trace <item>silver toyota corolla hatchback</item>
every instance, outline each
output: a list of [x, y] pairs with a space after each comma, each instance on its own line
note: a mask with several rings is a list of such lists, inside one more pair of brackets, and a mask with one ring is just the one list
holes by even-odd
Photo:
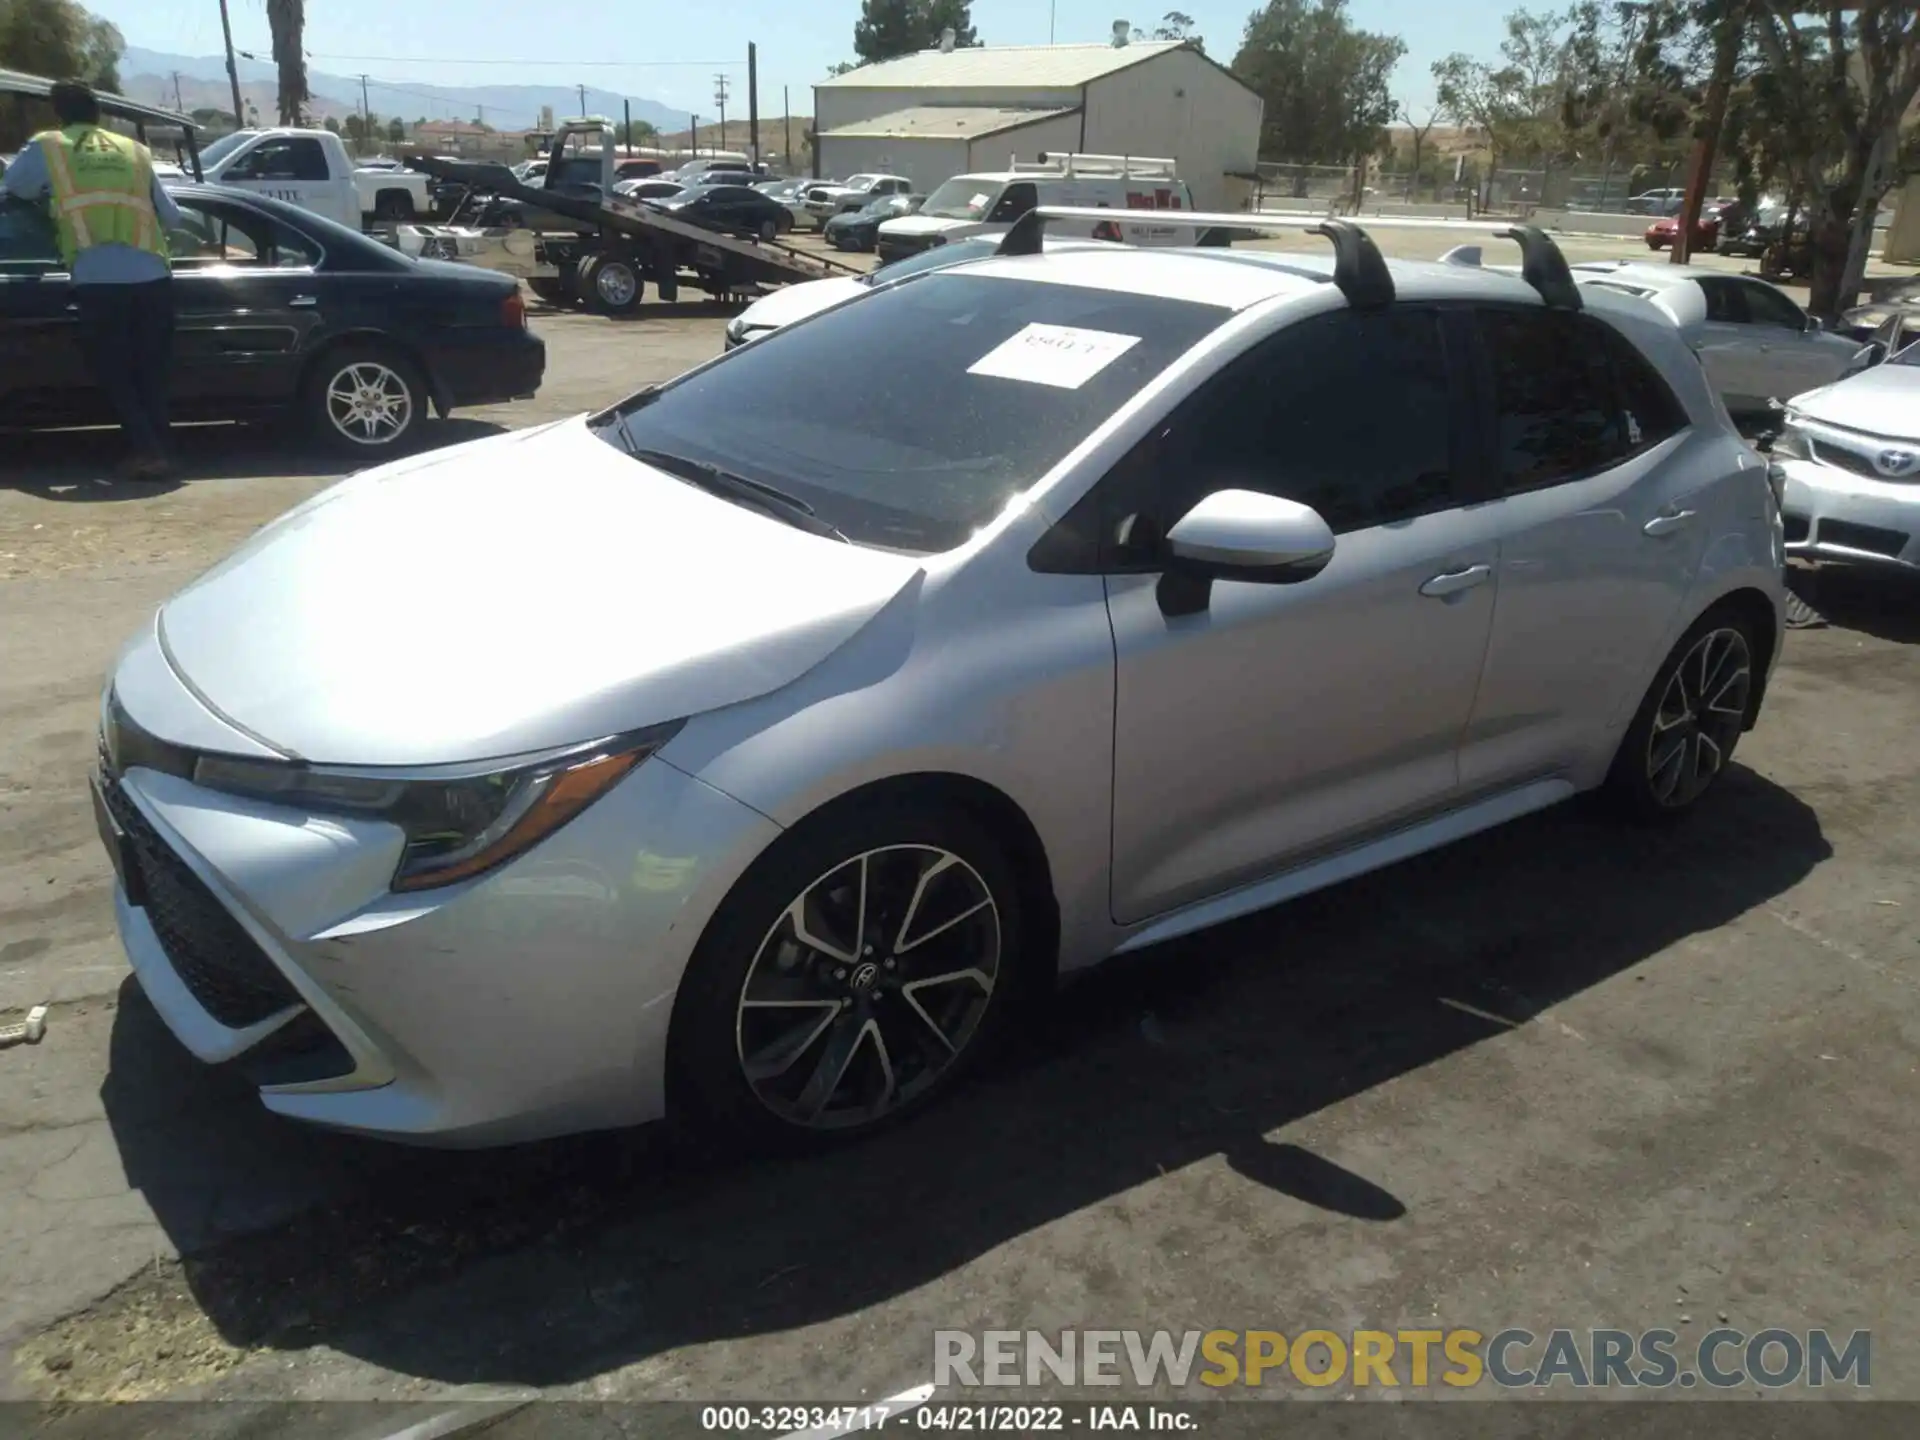
[[981, 1058], [1031, 983], [1259, 909], [1603, 786], [1644, 816], [1684, 811], [1710, 789], [1756, 714], [1781, 635], [1782, 527], [1764, 463], [1739, 439], [1671, 321], [1636, 297], [1574, 287], [1545, 237], [1528, 236], [1528, 279], [1454, 265], [1389, 262], [1352, 226], [1327, 226], [1337, 256], [1200, 249], [1038, 251], [1039, 211], [995, 257], [870, 292], [591, 416], [464, 445], [358, 474], [288, 513], [162, 607], [121, 658], [104, 700], [97, 816], [119, 872], [118, 927], [146, 994], [203, 1062], [238, 1061], [273, 1112], [345, 1129], [438, 1144], [482, 1145], [673, 1115], [755, 1144], [858, 1132], [925, 1105]]

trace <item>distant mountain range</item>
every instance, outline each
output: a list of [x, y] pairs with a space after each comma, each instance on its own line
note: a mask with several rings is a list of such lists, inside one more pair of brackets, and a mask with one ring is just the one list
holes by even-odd
[[[451, 87], [405, 81], [368, 80], [366, 88], [366, 108], [381, 118], [479, 120], [500, 130], [518, 130], [536, 125], [542, 107], [551, 107], [557, 119], [581, 113], [581, 96], [577, 87], [522, 85]], [[123, 92], [131, 99], [174, 108], [231, 110], [232, 100], [223, 57], [190, 57], [129, 46], [119, 64]], [[622, 119], [624, 103], [630, 104], [633, 119], [649, 121], [664, 131], [683, 129], [688, 115], [651, 99], [629, 97], [589, 87], [585, 93], [586, 112]], [[360, 78], [309, 69], [308, 81], [315, 118], [343, 118], [362, 109]], [[244, 103], [257, 109], [263, 124], [277, 120], [277, 72], [271, 63], [239, 57], [236, 66]]]

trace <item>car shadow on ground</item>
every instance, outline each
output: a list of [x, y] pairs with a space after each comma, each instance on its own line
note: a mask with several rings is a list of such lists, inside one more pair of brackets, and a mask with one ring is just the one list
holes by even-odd
[[1880, 567], [1824, 563], [1817, 566], [1792, 566], [1786, 576], [1793, 591], [1830, 626], [1863, 633], [1898, 644], [1920, 644], [1920, 577]]
[[[404, 1373], [449, 1382], [564, 1384], [686, 1344], [804, 1327], [909, 1292], [1023, 1234], [1178, 1169], [1218, 1156], [1242, 1176], [1331, 1216], [1390, 1226], [1408, 1207], [1377, 1182], [1271, 1135], [1282, 1127], [1500, 1033], [1788, 890], [1832, 853], [1812, 809], [1756, 773], [1736, 766], [1711, 804], [1677, 829], [1625, 828], [1582, 804], [1567, 806], [1252, 918], [1103, 966], [1040, 1015], [1012, 1054], [942, 1108], [868, 1143], [795, 1161], [727, 1164], [692, 1160], [657, 1128], [476, 1155], [417, 1152], [298, 1130], [266, 1117], [238, 1083], [195, 1067], [133, 998], [120, 1011], [103, 1099], [128, 1175], [185, 1253], [184, 1277], [196, 1302], [229, 1342], [297, 1349], [322, 1344]], [[426, 1283], [488, 1255], [537, 1255], [487, 1272], [485, 1324], [384, 1321], [381, 1301], [438, 1294]], [[288, 1184], [310, 1189], [308, 1208], [284, 1225], [208, 1248], [209, 1219], [262, 1202], [293, 1206]]]
[[[399, 455], [360, 456], [320, 444], [309, 435], [284, 423], [187, 425], [176, 427], [173, 437], [176, 465], [174, 474], [162, 481], [131, 481], [118, 478], [114, 472], [125, 451], [117, 429], [107, 427], [0, 435], [6, 457], [0, 463], [0, 487], [59, 502], [88, 503], [136, 500], [169, 493], [193, 482], [263, 476], [340, 476]], [[407, 454], [504, 433], [504, 427], [487, 421], [458, 416], [425, 422]]]

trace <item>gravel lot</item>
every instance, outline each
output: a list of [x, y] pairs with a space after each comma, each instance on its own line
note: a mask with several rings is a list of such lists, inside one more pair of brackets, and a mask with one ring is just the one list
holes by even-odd
[[[7, 437], [0, 465], [0, 1022], [52, 1001], [48, 1040], [0, 1053], [0, 1398], [186, 1395], [388, 1398], [543, 1391], [581, 1397], [851, 1401], [893, 1393], [928, 1377], [934, 1328], [1507, 1327], [1872, 1329], [1874, 1394], [1920, 1400], [1911, 1195], [1919, 1188], [1920, 874], [1920, 611], [1915, 588], [1829, 570], [1811, 593], [1831, 625], [1792, 634], [1762, 722], [1710, 809], [1673, 833], [1626, 832], [1572, 807], [1157, 952], [1079, 986], [1005, 1067], [924, 1123], [851, 1152], [785, 1165], [703, 1169], [666, 1156], [650, 1134], [596, 1137], [480, 1157], [413, 1152], [299, 1129], [265, 1116], [242, 1086], [186, 1058], [131, 983], [111, 932], [107, 870], [83, 795], [102, 673], [155, 603], [337, 473], [270, 432], [208, 429], [188, 437], [188, 480], [162, 491], [103, 481], [113, 450], [98, 436]], [[566, 416], [674, 374], [719, 348], [724, 312], [684, 303], [621, 322], [536, 311], [550, 351], [542, 396], [435, 427], [444, 442]], [[1436, 255], [1459, 237], [1387, 234], [1390, 253]], [[1568, 241], [1570, 259], [1635, 253], [1632, 243]]]

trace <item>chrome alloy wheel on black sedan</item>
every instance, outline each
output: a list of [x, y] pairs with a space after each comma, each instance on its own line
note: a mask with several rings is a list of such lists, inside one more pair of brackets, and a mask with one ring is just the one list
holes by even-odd
[[1700, 635], [1671, 673], [1655, 710], [1646, 752], [1646, 775], [1653, 797], [1663, 806], [1677, 809], [1689, 805], [1707, 789], [1726, 764], [1745, 725], [1752, 683], [1752, 661], [1747, 637], [1737, 628], [1723, 626]]
[[973, 1041], [1000, 979], [1002, 934], [999, 910], [984, 878], [960, 856], [931, 845], [897, 844], [861, 853], [821, 875], [792, 900], [763, 938], [739, 994], [735, 1042], [742, 1072], [755, 1097], [778, 1118], [805, 1129], [857, 1128], [872, 1124], [936, 1084]]

